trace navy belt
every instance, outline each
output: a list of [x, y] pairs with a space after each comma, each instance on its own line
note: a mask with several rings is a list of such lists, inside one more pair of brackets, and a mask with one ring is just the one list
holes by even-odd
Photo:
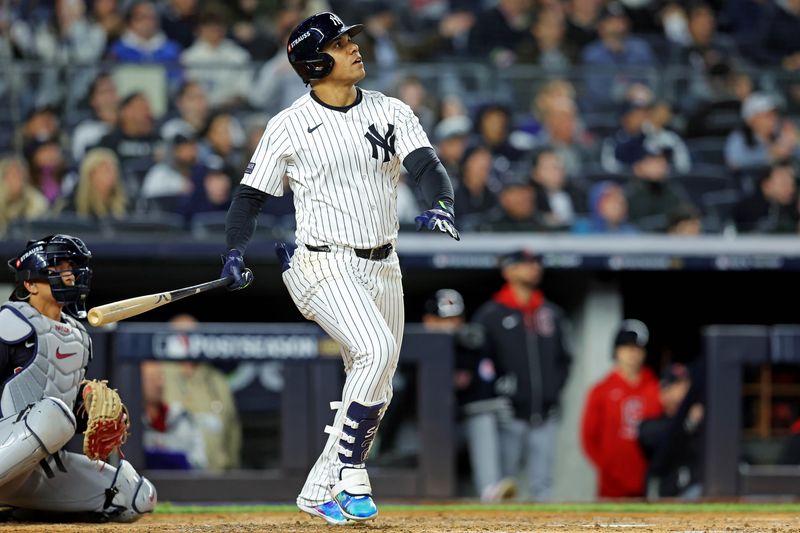
[[[370, 260], [384, 260], [391, 254], [393, 247], [391, 243], [388, 243], [381, 246], [370, 249], [363, 249], [353, 248], [354, 253], [359, 257]], [[332, 248], [328, 245], [319, 246], [305, 245], [308, 250], [314, 252], [330, 252]]]

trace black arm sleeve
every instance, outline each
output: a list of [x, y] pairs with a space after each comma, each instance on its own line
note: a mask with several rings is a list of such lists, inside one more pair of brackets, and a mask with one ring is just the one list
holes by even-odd
[[226, 238], [227, 250], [237, 249], [243, 254], [254, 233], [256, 225], [256, 218], [268, 197], [266, 193], [246, 185], [240, 185], [236, 192], [226, 216]]
[[435, 206], [439, 200], [444, 200], [451, 209], [454, 203], [453, 188], [449, 176], [432, 147], [423, 147], [413, 151], [404, 159], [403, 164], [409, 175], [421, 190], [424, 200], [431, 206]]

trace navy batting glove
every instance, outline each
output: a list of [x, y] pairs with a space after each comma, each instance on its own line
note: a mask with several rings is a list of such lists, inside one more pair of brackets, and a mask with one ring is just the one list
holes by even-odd
[[246, 288], [251, 284], [254, 278], [252, 271], [244, 266], [244, 260], [240, 251], [236, 249], [232, 249], [221, 257], [224, 264], [220, 278], [230, 277], [234, 278], [226, 288], [231, 291]]
[[460, 235], [454, 224], [454, 215], [451, 208], [446, 202], [439, 200], [436, 207], [425, 211], [415, 218], [417, 232], [424, 227], [432, 231], [438, 230], [448, 235], [459, 242]]

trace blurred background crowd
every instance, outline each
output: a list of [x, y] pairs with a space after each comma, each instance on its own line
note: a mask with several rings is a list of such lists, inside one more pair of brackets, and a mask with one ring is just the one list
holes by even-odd
[[[800, 147], [796, 122], [800, 112], [800, 0], [659, 1], [643, 0], [415, 0], [406, 2], [322, 0], [8, 0], [0, 8], [0, 233], [11, 235], [39, 219], [56, 218], [81, 230], [110, 233], [144, 221], [157, 229], [205, 235], [220, 227], [232, 194], [268, 119], [307, 90], [288, 64], [284, 47], [287, 34], [307, 14], [328, 9], [367, 27], [357, 40], [369, 74], [361, 86], [379, 89], [406, 101], [418, 116], [455, 183], [457, 222], [464, 231], [574, 232], [579, 233], [798, 233], [797, 157]], [[271, 229], [293, 229], [291, 193], [267, 203], [263, 216]], [[398, 189], [401, 224], [411, 224], [420, 207], [416, 191], [401, 183]]]

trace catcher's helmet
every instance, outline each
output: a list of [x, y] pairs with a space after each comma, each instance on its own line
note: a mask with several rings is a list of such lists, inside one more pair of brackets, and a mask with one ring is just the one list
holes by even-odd
[[363, 25], [359, 24], [347, 26], [335, 13], [323, 12], [311, 16], [300, 23], [290, 34], [287, 45], [287, 53], [291, 65], [307, 85], [312, 80], [320, 80], [329, 74], [333, 68], [334, 60], [330, 55], [321, 51], [327, 44], [345, 34], [353, 36], [362, 31]]
[[[38, 240], [29, 241], [22, 253], [8, 261], [8, 266], [14, 274], [17, 286], [11, 299], [26, 299], [17, 293], [23, 281], [41, 280], [48, 281], [55, 300], [65, 305], [66, 310], [75, 316], [81, 318], [85, 317], [85, 301], [90, 289], [92, 272], [88, 265], [92, 255], [82, 239], [62, 234], [48, 236]], [[64, 260], [71, 262], [74, 284], [67, 285], [59, 272], [52, 269]]]

